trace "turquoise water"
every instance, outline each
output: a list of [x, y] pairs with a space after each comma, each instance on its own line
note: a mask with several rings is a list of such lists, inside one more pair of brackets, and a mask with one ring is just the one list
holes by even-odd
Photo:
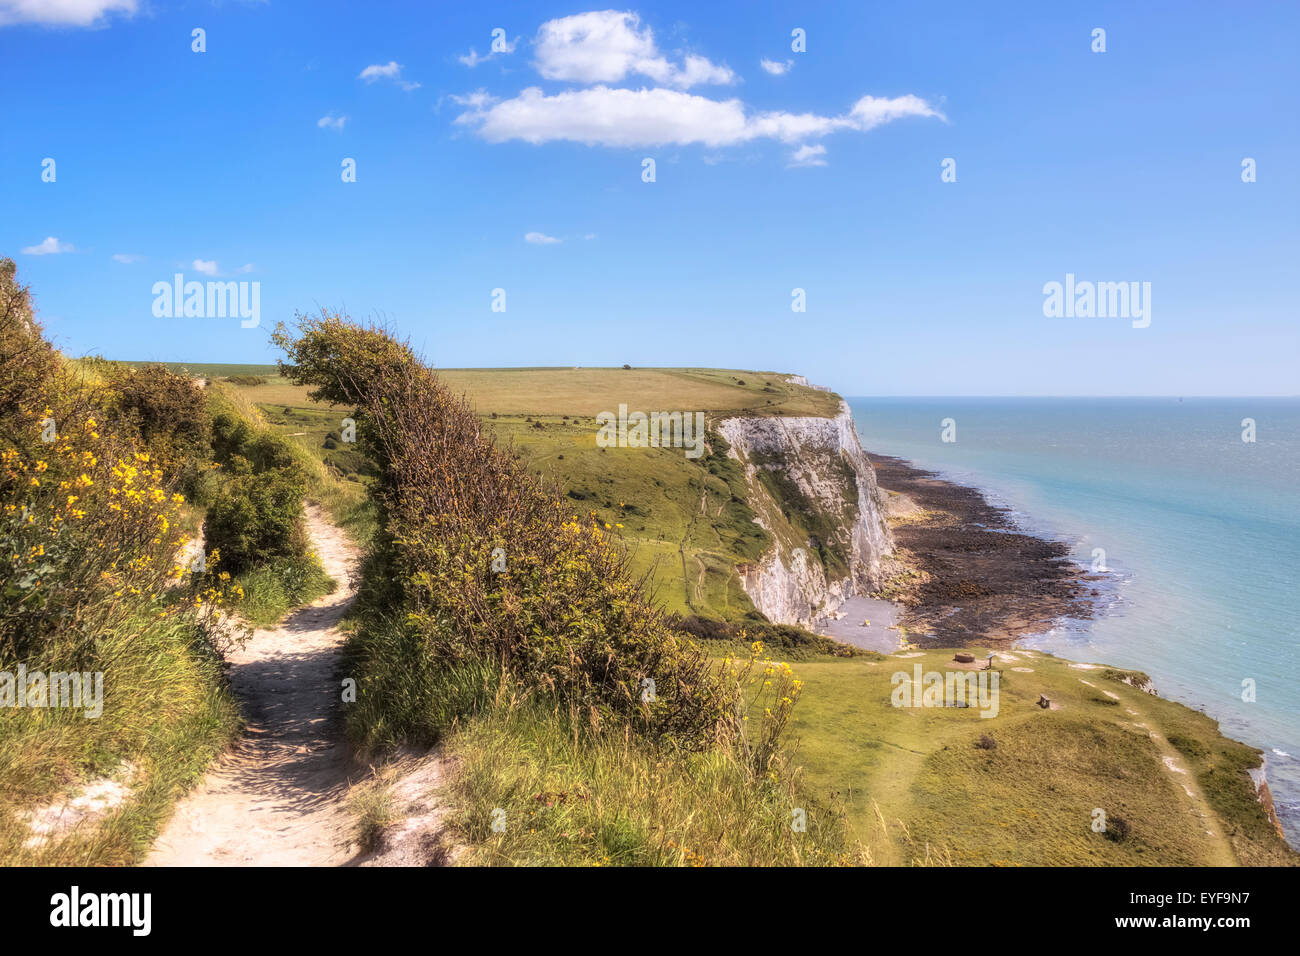
[[[1300, 399], [849, 399], [866, 450], [896, 456], [984, 490], [993, 501], [1011, 507], [1023, 527], [1070, 542], [1077, 560], [1092, 567], [1095, 548], [1104, 548], [1108, 582], [1099, 619], [1065, 623], [1025, 643], [1063, 656], [1139, 669], [1151, 675], [1161, 695], [1195, 706], [1219, 720], [1225, 733], [1266, 751], [1269, 784], [1290, 843], [1300, 847], [1300, 576]], [[942, 420], [955, 420], [956, 442], [941, 442]], [[1245, 417], [1256, 422], [1256, 442], [1241, 441]], [[1245, 680], [1254, 680], [1255, 702], [1242, 701]]]

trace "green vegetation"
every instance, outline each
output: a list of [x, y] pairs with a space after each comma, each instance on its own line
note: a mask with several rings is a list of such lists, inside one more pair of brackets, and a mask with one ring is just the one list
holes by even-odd
[[304, 499], [337, 492], [334, 477], [305, 449], [267, 424], [259, 409], [243, 400], [240, 393], [221, 382], [207, 386], [207, 407], [211, 419], [212, 463], [199, 503], [207, 506], [203, 525], [207, 552], [216, 555], [219, 570], [232, 575], [240, 597], [237, 609], [243, 620], [252, 627], [270, 627], [291, 610], [332, 591], [336, 584], [326, 575], [310, 546], [305, 524]]
[[[459, 769], [451, 784], [450, 801], [457, 810], [451, 822], [472, 850], [465, 863], [480, 865], [821, 865], [871, 862], [865, 847], [848, 848], [842, 812], [819, 803], [796, 781], [784, 760], [773, 764], [768, 778], [757, 783], [730, 751], [720, 748], [691, 753], [667, 753], [631, 735], [606, 731], [574, 735], [571, 721], [540, 706], [496, 707], [451, 735], [444, 749]], [[794, 811], [803, 810], [806, 833], [792, 828]], [[507, 826], [498, 833], [490, 825], [497, 817]]]
[[[741, 415], [832, 416], [837, 413], [839, 398], [830, 392], [790, 383], [784, 373], [737, 370], [675, 368], [508, 368], [500, 369], [437, 369], [438, 378], [452, 394], [465, 397], [480, 416], [580, 416], [590, 420], [601, 411], [616, 411], [621, 402], [633, 410], [686, 410]], [[255, 401], [302, 407], [311, 405], [307, 387], [286, 379], [275, 365], [234, 365], [173, 362], [166, 367], [180, 374], [235, 381], [247, 377], [261, 379]]]
[[[998, 714], [986, 720], [973, 708], [894, 708], [890, 703], [892, 674], [949, 669], [952, 651], [938, 650], [880, 660], [842, 659], [802, 663], [798, 669], [806, 690], [791, 726], [807, 781], [819, 793], [841, 793], [854, 836], [873, 833], [881, 816], [908, 832], [913, 845], [944, 849], [957, 865], [1295, 865], [1296, 856], [1273, 830], [1244, 770], [1259, 763], [1258, 751], [1220, 735], [1215, 721], [1178, 703], [1157, 698], [1123, 682], [1127, 672], [1082, 669], [1048, 655], [1017, 651], [1015, 666], [1028, 666], [1028, 673], [1000, 665]], [[1128, 827], [1122, 840], [1091, 830], [1096, 807]], [[906, 863], [911, 859], [896, 849], [880, 851], [879, 862]], [[1172, 754], [1186, 774], [1171, 770], [1164, 758]], [[1056, 709], [1040, 708], [1039, 695], [1050, 697]], [[1178, 749], [1167, 751], [1154, 732]]]
[[[224, 680], [223, 652], [242, 637], [243, 623], [264, 625], [334, 587], [308, 549], [303, 520], [303, 496], [314, 491], [362, 524], [360, 496], [348, 494], [309, 451], [274, 433], [234, 384], [204, 382], [157, 364], [137, 366], [96, 358], [64, 359], [45, 341], [11, 261], [0, 260], [0, 649], [0, 859], [7, 863], [115, 865], [139, 861], [177, 798], [238, 735], [241, 720]], [[77, 673], [86, 683], [29, 684], [20, 704], [19, 667], [29, 674]], [[107, 805], [81, 819], [77, 799], [88, 785], [111, 794]], [[191, 548], [195, 531], [206, 524], [207, 552]]]
[[558, 485], [574, 518], [591, 519], [610, 528], [629, 550], [632, 573], [650, 578], [655, 597], [671, 612], [734, 619], [757, 616], [736, 572], [737, 563], [757, 561], [770, 540], [747, 503], [744, 475], [739, 463], [728, 457], [725, 440], [710, 431], [707, 452], [697, 459], [687, 459], [679, 448], [599, 448], [591, 420], [555, 418], [498, 418], [487, 422], [496, 436], [518, 452], [536, 474]]
[[[0, 799], [0, 861], [33, 864], [121, 864], [139, 859], [178, 792], [195, 778], [238, 731], [238, 716], [221, 679], [220, 652], [233, 635], [213, 616], [232, 596], [222, 580], [182, 574], [175, 561], [186, 537], [181, 486], [200, 472], [192, 458], [204, 441], [202, 398], [192, 384], [157, 367], [107, 377], [91, 362], [65, 363], [42, 337], [26, 289], [17, 285], [12, 261], [0, 260], [0, 606], [0, 699]], [[66, 832], [38, 829], [80, 785], [101, 776], [127, 794], [102, 819]], [[78, 707], [75, 696], [52, 702], [30, 685], [20, 707], [14, 678], [20, 666], [31, 672], [88, 674]], [[90, 703], [96, 674], [102, 675], [102, 700]]]
[[301, 556], [281, 558], [254, 566], [234, 579], [243, 594], [237, 606], [240, 617], [251, 628], [265, 628], [273, 626], [283, 619], [288, 612], [333, 592], [338, 585], [323, 569], [313, 553], [309, 552]]
[[377, 769], [372, 777], [352, 787], [348, 796], [348, 809], [355, 819], [355, 842], [365, 851], [376, 848], [385, 829], [400, 820], [400, 815], [395, 807], [390, 788], [396, 775], [397, 765], [391, 764]]
[[[808, 541], [820, 557], [828, 579], [843, 578], [850, 574], [847, 543], [842, 540], [842, 528], [850, 523], [852, 515], [844, 513], [830, 513], [806, 496], [796, 483], [789, 478], [782, 463], [769, 456], [756, 456], [752, 463], [757, 469], [758, 480], [781, 513], [791, 547], [798, 547]], [[856, 477], [850, 465], [840, 457], [822, 463], [824, 470], [839, 473], [838, 486], [852, 493], [845, 505], [856, 510], [858, 506]]]

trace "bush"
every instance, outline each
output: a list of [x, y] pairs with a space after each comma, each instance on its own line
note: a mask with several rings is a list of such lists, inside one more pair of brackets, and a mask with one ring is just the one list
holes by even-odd
[[14, 261], [0, 258], [0, 416], [7, 420], [13, 418], [21, 405], [45, 404], [41, 394], [53, 379], [57, 364], [57, 353], [41, 334], [41, 328], [35, 319], [28, 288], [17, 284]]
[[[118, 415], [125, 392], [88, 386], [63, 370], [36, 325], [25, 290], [17, 287], [11, 269], [0, 266], [0, 348], [5, 358], [0, 388], [6, 400], [0, 407], [0, 632], [0, 659], [59, 659], [69, 665], [92, 662], [100, 633], [116, 629], [146, 601], [160, 614], [180, 613], [177, 601], [168, 601], [168, 585], [177, 575], [175, 556], [186, 540], [178, 519], [182, 496], [175, 491], [178, 481], [175, 453], [193, 436], [183, 420], [174, 434], [163, 430], [161, 419], [141, 429], [142, 416], [128, 422]], [[146, 432], [164, 452], [141, 443]]]
[[212, 418], [212, 442], [213, 456], [216, 461], [227, 466], [237, 457], [243, 457], [243, 451], [254, 435], [254, 428], [247, 420], [229, 412], [221, 411]]
[[239, 415], [223, 411], [214, 416], [212, 426], [213, 458], [224, 467], [235, 473], [255, 473], [276, 469], [288, 471], [301, 483], [306, 484], [308, 475], [298, 448], [286, 439], [269, 431], [262, 430]]
[[1131, 833], [1131, 826], [1125, 819], [1117, 815], [1109, 815], [1107, 819], [1107, 824], [1103, 835], [1109, 840], [1118, 843], [1126, 841]]
[[826, 636], [813, 633], [794, 625], [774, 624], [762, 619], [747, 619], [742, 624], [692, 615], [673, 619], [675, 626], [698, 640], [720, 642], [726, 644], [746, 644], [753, 640], [760, 640], [768, 647], [791, 659], [798, 659], [818, 655], [841, 657], [866, 657], [870, 659], [883, 659], [882, 655], [843, 643]]
[[253, 387], [266, 384], [267, 380], [265, 377], [252, 375], [232, 375], [225, 379], [232, 384], [244, 387]]
[[209, 507], [204, 525], [207, 548], [219, 552], [222, 570], [234, 575], [242, 574], [258, 564], [280, 558], [303, 558], [307, 550], [307, 538], [302, 507], [304, 488], [300, 480], [288, 470], [273, 469], [267, 471], [233, 477]]
[[178, 465], [188, 459], [205, 460], [211, 456], [211, 428], [203, 390], [187, 377], [172, 372], [159, 363], [136, 368], [127, 368], [113, 377], [114, 411], [133, 426], [143, 443], [151, 448], [157, 456]]

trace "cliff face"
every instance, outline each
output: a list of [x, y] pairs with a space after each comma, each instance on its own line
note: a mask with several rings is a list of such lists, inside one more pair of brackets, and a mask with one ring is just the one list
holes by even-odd
[[755, 520], [773, 535], [774, 544], [758, 563], [738, 567], [744, 589], [758, 609], [773, 622], [806, 624], [833, 611], [847, 598], [878, 586], [882, 559], [894, 548], [875, 474], [859, 442], [847, 404], [843, 403], [835, 418], [789, 417], [723, 419], [716, 430], [730, 444], [730, 455], [744, 463]]

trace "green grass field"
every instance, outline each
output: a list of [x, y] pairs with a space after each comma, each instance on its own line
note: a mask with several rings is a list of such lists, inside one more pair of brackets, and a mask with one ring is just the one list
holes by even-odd
[[[910, 864], [924, 857], [926, 846], [958, 865], [1295, 865], [1296, 857], [1271, 828], [1244, 769], [1258, 764], [1258, 751], [1220, 735], [1215, 720], [1177, 703], [1157, 698], [1116, 678], [1124, 674], [1105, 668], [1087, 669], [1045, 654], [1015, 650], [1017, 660], [1000, 663], [997, 716], [984, 719], [976, 709], [891, 706], [892, 674], [946, 670], [954, 652], [934, 649], [913, 657], [826, 659], [794, 665], [805, 686], [791, 734], [808, 785], [847, 806], [850, 824], [865, 841], [883, 819], [907, 839], [894, 841], [886, 863]], [[1117, 841], [1091, 828], [1097, 808], [1129, 825], [1127, 836]], [[1039, 695], [1047, 695], [1060, 709], [1040, 709]], [[995, 744], [990, 750], [976, 745], [986, 736]]]
[[[481, 415], [564, 415], [593, 417], [601, 411], [617, 412], [620, 402], [633, 411], [697, 411], [754, 415], [831, 416], [837, 412], [839, 399], [831, 393], [786, 382], [786, 374], [760, 371], [701, 369], [541, 368], [507, 368], [503, 369], [438, 369], [439, 376], [454, 392], [465, 395]], [[169, 363], [170, 369], [205, 377], [260, 376], [269, 380], [259, 388], [258, 402], [308, 406], [307, 387], [293, 386], [279, 376], [275, 365]]]

